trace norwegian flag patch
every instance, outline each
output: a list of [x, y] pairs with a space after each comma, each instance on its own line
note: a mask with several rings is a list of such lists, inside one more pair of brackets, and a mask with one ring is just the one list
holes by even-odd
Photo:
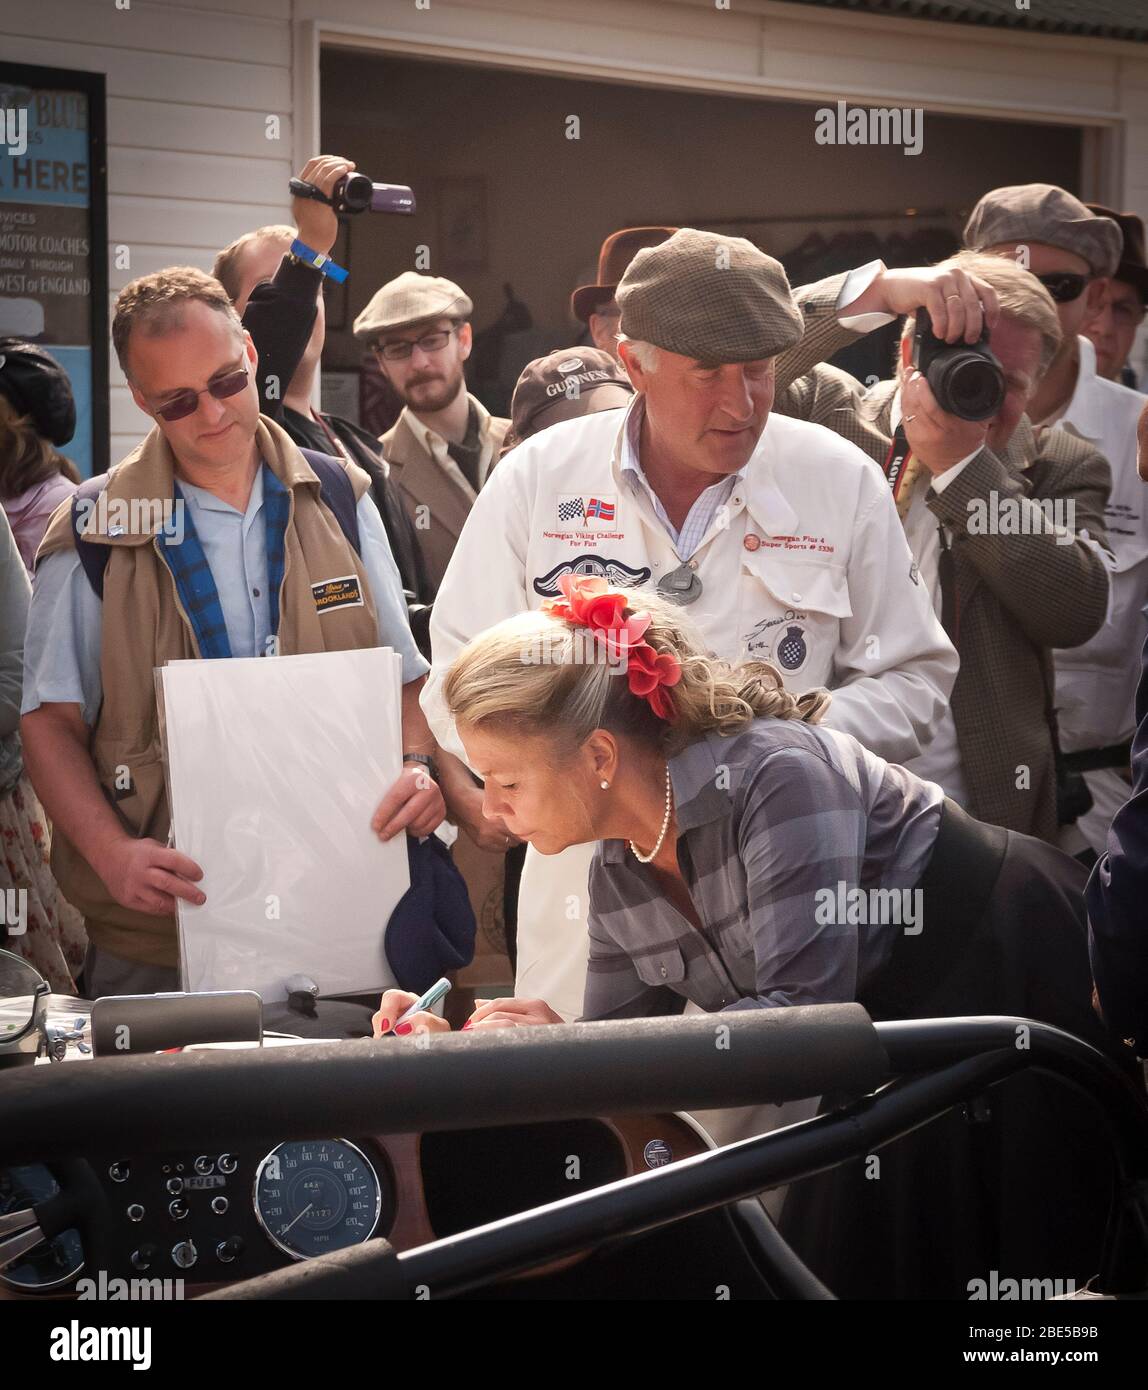
[[594, 496], [564, 494], [558, 496], [557, 515], [559, 523], [582, 521], [587, 528], [598, 528], [613, 525], [617, 514], [616, 495]]

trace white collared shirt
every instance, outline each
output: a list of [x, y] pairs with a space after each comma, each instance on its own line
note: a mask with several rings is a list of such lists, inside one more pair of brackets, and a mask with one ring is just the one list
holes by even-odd
[[1148, 592], [1148, 486], [1139, 478], [1136, 466], [1136, 427], [1146, 396], [1096, 374], [1095, 348], [1087, 338], [1078, 338], [1080, 358], [1076, 388], [1057, 424], [1092, 444], [1106, 457], [1112, 473], [1112, 490], [1105, 514], [1110, 547], [1115, 557], [1115, 572], [1110, 575], [1111, 588], [1108, 621], [1085, 645], [1055, 651], [1056, 699], [1062, 747], [1068, 751], [1110, 746], [1130, 738], [1135, 729], [1134, 699], [1141, 668], [1141, 654], [1148, 628], [1144, 612]]
[[[448, 450], [449, 441], [423, 421], [408, 406], [404, 408], [411, 431], [435, 462], [466, 495], [472, 502], [476, 494], [474, 489]], [[494, 450], [490, 435], [490, 414], [476, 397], [468, 396], [469, 403], [476, 411], [481, 449], [478, 471], [480, 489], [485, 482], [494, 459]]]

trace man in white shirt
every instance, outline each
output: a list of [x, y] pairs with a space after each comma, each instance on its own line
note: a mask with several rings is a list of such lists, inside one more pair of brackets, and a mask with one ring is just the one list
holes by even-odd
[[965, 230], [966, 245], [1015, 258], [1047, 287], [1056, 302], [1065, 341], [1028, 408], [1037, 433], [1059, 427], [1096, 447], [1109, 462], [1113, 481], [1105, 519], [1114, 562], [1107, 622], [1089, 642], [1056, 654], [1056, 701], [1061, 744], [1068, 773], [1084, 776], [1093, 806], [1061, 830], [1060, 846], [1090, 862], [1104, 850], [1108, 826], [1130, 792], [1130, 742], [1135, 729], [1134, 696], [1140, 669], [1139, 656], [1148, 628], [1143, 611], [1148, 599], [1148, 511], [1136, 470], [1136, 425], [1145, 397], [1097, 374], [1095, 351], [1081, 329], [1103, 298], [1102, 280], [1116, 272], [1123, 252], [1123, 235], [1115, 221], [1097, 216], [1063, 189], [1036, 184], [993, 190], [976, 204]]
[[[660, 246], [638, 252], [619, 285], [622, 357], [638, 395], [627, 411], [604, 412], [554, 426], [507, 454], [474, 507], [443, 582], [432, 620], [433, 670], [424, 705], [431, 724], [459, 750], [441, 701], [441, 680], [460, 648], [487, 626], [552, 596], [563, 573], [601, 574], [614, 584], [651, 585], [687, 606], [713, 649], [731, 659], [748, 654], [773, 661], [792, 690], [826, 684], [836, 692], [828, 722], [857, 736], [876, 753], [899, 761], [919, 753], [938, 724], [956, 673], [956, 657], [918, 580], [887, 485], [857, 448], [820, 427], [772, 415], [776, 358], [798, 343], [803, 324], [780, 265], [745, 241], [684, 228]], [[588, 846], [548, 859], [528, 850], [520, 901], [518, 995], [545, 998], [568, 1019], [581, 1013], [587, 947], [585, 925]], [[873, 267], [868, 288], [848, 284], [841, 307], [853, 315], [906, 312], [927, 301], [942, 333], [980, 335], [980, 302], [995, 319], [995, 294], [959, 271], [889, 272]]]

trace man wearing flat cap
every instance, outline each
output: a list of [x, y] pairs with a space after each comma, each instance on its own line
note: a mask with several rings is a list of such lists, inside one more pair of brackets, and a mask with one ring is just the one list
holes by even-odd
[[381, 370], [405, 405], [397, 421], [380, 441], [394, 480], [418, 532], [432, 590], [437, 589], [469, 511], [499, 453], [509, 422], [492, 416], [466, 389], [463, 368], [472, 348], [471, 300], [458, 285], [444, 278], [407, 271], [380, 288], [354, 322], [354, 336], [373, 350]]
[[1055, 652], [1055, 699], [1063, 766], [1060, 846], [1090, 863], [1104, 850], [1109, 825], [1129, 793], [1131, 740], [1136, 727], [1134, 701], [1140, 669], [1139, 656], [1148, 632], [1148, 508], [1136, 467], [1136, 429], [1145, 397], [1098, 374], [1093, 344], [1082, 334], [1085, 321], [1103, 300], [1103, 280], [1118, 271], [1124, 244], [1120, 227], [1110, 218], [1097, 215], [1067, 191], [1044, 183], [1001, 188], [986, 194], [972, 211], [964, 234], [968, 247], [1014, 258], [1041, 282], [1056, 301], [1063, 337], [1062, 346], [1027, 408], [1039, 442], [1059, 428], [1096, 448], [1109, 463], [1113, 482], [1105, 517], [1114, 562], [1107, 621], [1089, 642]]
[[[918, 580], [886, 482], [860, 450], [824, 428], [770, 414], [775, 390], [820, 354], [779, 263], [745, 240], [684, 228], [660, 245], [637, 253], [618, 287], [621, 356], [637, 394], [627, 409], [598, 412], [552, 426], [508, 453], [476, 503], [443, 581], [432, 619], [433, 672], [423, 705], [434, 728], [460, 750], [441, 699], [442, 678], [462, 645], [490, 625], [556, 595], [565, 574], [599, 575], [616, 585], [649, 586], [687, 608], [716, 654], [732, 659], [745, 654], [774, 662], [791, 690], [827, 685], [836, 691], [828, 721], [894, 762], [913, 756], [932, 737], [956, 674], [956, 656]], [[520, 899], [517, 995], [545, 999], [568, 1019], [580, 1014], [588, 959], [585, 920], [590, 846], [545, 858], [528, 849]], [[960, 272], [888, 271], [876, 264], [838, 279], [833, 314], [902, 313], [921, 305], [939, 283], [975, 300], [979, 287]], [[956, 312], [950, 328], [963, 332], [964, 320]]]

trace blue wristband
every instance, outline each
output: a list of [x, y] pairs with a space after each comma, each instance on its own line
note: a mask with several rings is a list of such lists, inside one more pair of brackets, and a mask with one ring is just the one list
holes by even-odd
[[316, 251], [296, 238], [292, 243], [290, 249], [291, 254], [295, 256], [337, 283], [343, 283], [348, 277], [349, 271], [335, 263], [329, 256]]

